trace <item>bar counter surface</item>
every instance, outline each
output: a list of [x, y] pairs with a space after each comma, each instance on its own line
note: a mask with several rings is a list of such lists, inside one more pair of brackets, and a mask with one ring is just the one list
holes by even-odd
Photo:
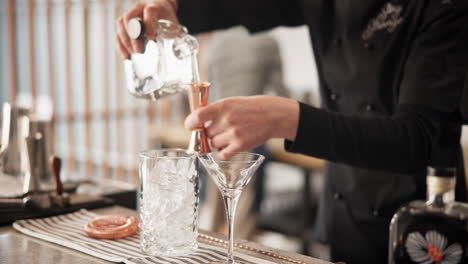
[[[31, 237], [16, 231], [9, 225], [0, 227], [0, 264], [30, 264], [34, 263], [55, 264], [83, 264], [112, 263], [62, 246]], [[236, 247], [236, 251], [239, 250], [247, 254], [281, 264], [329, 264], [331, 263], [295, 253], [271, 248], [256, 243], [245, 241], [236, 241], [242, 248]], [[117, 206], [102, 208], [91, 211], [103, 215], [110, 214], [118, 214], [137, 215], [137, 211]], [[201, 235], [212, 238], [216, 241], [225, 240], [224, 236], [203, 231], [200, 231]]]

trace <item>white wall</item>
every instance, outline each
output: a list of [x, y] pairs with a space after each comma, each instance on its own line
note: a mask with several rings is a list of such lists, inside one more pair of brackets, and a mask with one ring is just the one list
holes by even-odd
[[271, 31], [272, 36], [278, 41], [283, 64], [284, 79], [287, 87], [292, 91], [293, 95], [297, 95], [299, 96], [305, 92], [312, 92], [314, 104], [318, 104], [318, 88], [319, 86], [316, 66], [308, 31], [307, 26], [302, 26], [300, 27], [281, 27]]

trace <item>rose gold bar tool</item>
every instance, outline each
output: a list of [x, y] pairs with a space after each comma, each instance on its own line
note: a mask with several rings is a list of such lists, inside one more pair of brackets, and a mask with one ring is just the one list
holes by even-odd
[[[206, 82], [195, 82], [190, 84], [187, 90], [191, 113], [200, 107], [206, 106], [208, 102], [208, 98], [210, 83]], [[207, 130], [203, 127], [192, 132], [188, 150], [196, 152], [203, 154], [211, 152], [208, 142], [206, 131]]]
[[61, 163], [61, 159], [56, 156], [51, 156], [50, 159], [50, 163], [51, 167], [55, 180], [55, 193], [52, 193], [50, 197], [53, 204], [63, 208], [69, 206], [70, 202], [70, 198], [68, 194], [63, 192], [63, 186], [60, 177]]

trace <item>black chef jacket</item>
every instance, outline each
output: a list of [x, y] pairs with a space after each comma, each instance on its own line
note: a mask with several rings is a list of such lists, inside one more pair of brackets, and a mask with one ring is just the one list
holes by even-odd
[[242, 24], [254, 32], [278, 26], [308, 25], [318, 69], [323, 108], [317, 109], [301, 103], [299, 126], [295, 141], [285, 143], [287, 150], [330, 160], [327, 166], [325, 188], [319, 209], [317, 229], [320, 238], [330, 243], [333, 261], [345, 261], [350, 264], [387, 263], [388, 229], [391, 217], [398, 207], [411, 200], [425, 198], [425, 168], [430, 165], [458, 167], [456, 198], [464, 200], [466, 190], [460, 146], [461, 123], [460, 106], [463, 90], [464, 73], [468, 61], [466, 51], [468, 47], [468, 0], [358, 0], [179, 0], [179, 19], [194, 33]]

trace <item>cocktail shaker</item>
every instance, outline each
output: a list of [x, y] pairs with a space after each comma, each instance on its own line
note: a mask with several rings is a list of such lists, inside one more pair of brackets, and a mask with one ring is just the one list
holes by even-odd
[[27, 160], [28, 162], [26, 147], [25, 137], [27, 137], [29, 132], [29, 109], [21, 107], [6, 102], [3, 104], [2, 133], [0, 154], [2, 169], [1, 167], [3, 173], [14, 176], [23, 176], [27, 169]]

